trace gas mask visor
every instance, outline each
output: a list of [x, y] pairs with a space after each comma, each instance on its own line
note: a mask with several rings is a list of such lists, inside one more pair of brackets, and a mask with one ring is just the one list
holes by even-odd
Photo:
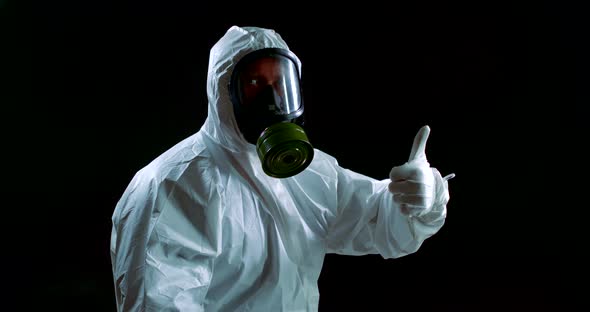
[[258, 155], [261, 161], [264, 172], [270, 176], [280, 178], [290, 177], [304, 170], [309, 164], [313, 158], [313, 149], [302, 126], [303, 114], [303, 105], [298, 68], [295, 55], [288, 50], [273, 48], [266, 48], [249, 53], [240, 60], [233, 71], [229, 87], [237, 124], [241, 133], [248, 142], [256, 145]]

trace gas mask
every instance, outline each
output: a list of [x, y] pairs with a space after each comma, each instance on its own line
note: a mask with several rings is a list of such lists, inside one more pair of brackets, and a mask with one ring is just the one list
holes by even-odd
[[263, 170], [267, 175], [278, 178], [284, 178], [294, 176], [304, 170], [312, 162], [314, 151], [303, 128], [303, 104], [300, 83], [300, 77], [295, 55], [288, 50], [275, 48], [266, 48], [249, 53], [236, 64], [230, 81], [229, 88], [238, 127], [247, 142], [255, 145]]

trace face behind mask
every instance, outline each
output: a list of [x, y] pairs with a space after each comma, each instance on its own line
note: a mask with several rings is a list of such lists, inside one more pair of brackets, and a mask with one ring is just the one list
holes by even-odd
[[239, 129], [248, 143], [255, 144], [265, 173], [272, 177], [285, 178], [298, 174], [308, 166], [313, 158], [313, 149], [303, 128], [303, 110], [298, 69], [295, 62], [296, 57], [289, 50], [270, 48], [255, 51], [243, 57], [236, 66], [232, 75], [229, 88], [232, 99], [236, 119]]

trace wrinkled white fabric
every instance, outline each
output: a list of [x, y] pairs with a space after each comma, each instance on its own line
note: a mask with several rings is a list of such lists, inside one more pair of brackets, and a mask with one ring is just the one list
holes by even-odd
[[420, 218], [408, 217], [401, 213], [388, 189], [389, 179], [379, 181], [341, 167], [333, 157], [316, 149], [314, 159], [306, 170], [295, 176], [283, 179], [271, 178], [264, 174], [253, 145], [246, 143], [237, 129], [226, 85], [234, 65], [247, 52], [268, 47], [289, 48], [274, 30], [233, 26], [211, 50], [207, 86], [209, 114], [201, 130], [174, 146], [138, 172], [133, 178], [117, 205], [112, 217], [111, 256], [118, 311], [317, 311], [319, 299], [317, 282], [326, 252], [350, 255], [380, 254], [385, 258], [400, 257], [417, 251], [424, 240], [438, 231], [445, 221], [448, 194], [446, 184], [436, 184], [440, 194], [429, 213]]

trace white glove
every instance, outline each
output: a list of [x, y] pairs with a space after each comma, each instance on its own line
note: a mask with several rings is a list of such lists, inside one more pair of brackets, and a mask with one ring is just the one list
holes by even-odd
[[[423, 126], [416, 135], [408, 162], [401, 166], [394, 167], [390, 173], [391, 182], [389, 185], [389, 189], [393, 196], [394, 201], [399, 205], [403, 214], [418, 217], [423, 216], [432, 210], [436, 189], [434, 172], [427, 160], [425, 153], [426, 144], [430, 131], [429, 126]], [[453, 177], [454, 173], [444, 178], [445, 181]]]

